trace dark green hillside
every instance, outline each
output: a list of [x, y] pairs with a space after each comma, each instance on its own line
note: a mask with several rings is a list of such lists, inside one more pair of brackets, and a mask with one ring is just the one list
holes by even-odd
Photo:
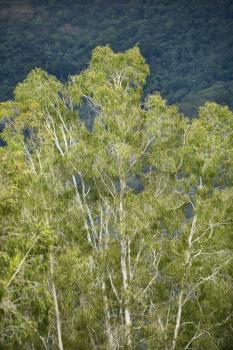
[[164, 97], [171, 103], [177, 103], [186, 113], [191, 115], [195, 113], [196, 108], [206, 100], [213, 100], [233, 107], [232, 91], [233, 87], [233, 0], [175, 0], [120, 0], [116, 1], [104, 0], [46, 0], [16, 0], [0, 1], [0, 100], [11, 98], [14, 86], [23, 79], [30, 70], [35, 67], [41, 67], [64, 81], [69, 74], [78, 73], [86, 67], [89, 60], [92, 49], [98, 45], [109, 44], [115, 50], [125, 50], [138, 43], [151, 68], [151, 77], [147, 85], [149, 91], [159, 90]]

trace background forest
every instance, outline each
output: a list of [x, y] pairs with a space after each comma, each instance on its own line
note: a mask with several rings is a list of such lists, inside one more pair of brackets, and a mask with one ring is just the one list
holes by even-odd
[[87, 67], [92, 49], [98, 45], [109, 44], [115, 50], [126, 50], [138, 43], [151, 69], [151, 73], [147, 86], [147, 91], [151, 92], [159, 90], [169, 103], [177, 103], [186, 114], [191, 116], [195, 114], [198, 106], [207, 100], [215, 101], [233, 107], [232, 97], [233, 91], [233, 4], [231, 0], [162, 0], [120, 0], [116, 1], [104, 0], [48, 0], [0, 0], [0, 99], [5, 100], [11, 97], [16, 83], [23, 80], [28, 72], [33, 68], [40, 67], [64, 81], [69, 74], [76, 74]]

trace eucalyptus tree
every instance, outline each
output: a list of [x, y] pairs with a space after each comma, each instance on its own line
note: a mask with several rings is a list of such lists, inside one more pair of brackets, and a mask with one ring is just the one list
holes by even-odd
[[[40, 69], [31, 72], [23, 83], [16, 87], [14, 101], [1, 104], [1, 117], [6, 121], [3, 136], [8, 145], [1, 150], [2, 181], [1, 207], [2, 229], [4, 236], [1, 258], [2, 271], [1, 282], [1, 343], [5, 348], [52, 349], [182, 349], [228, 349], [232, 323], [232, 236], [232, 182], [233, 114], [227, 108], [208, 103], [201, 109], [198, 119], [189, 122], [174, 106], [169, 107], [159, 94], [155, 94], [142, 101], [142, 92], [149, 70], [137, 47], [122, 53], [113, 53], [109, 47], [98, 47], [93, 52], [90, 66], [78, 76], [71, 76], [66, 86]], [[9, 217], [6, 207], [10, 202], [13, 216]], [[87, 123], [87, 115], [91, 116], [91, 122]]]
[[[199, 117], [192, 122], [181, 124], [182, 118], [174, 116], [174, 108], [167, 109], [162, 101], [156, 97], [151, 97], [149, 101], [148, 112], [153, 115], [157, 114], [153, 132], [157, 136], [157, 140], [153, 145], [149, 160], [154, 169], [150, 174], [147, 181], [152, 183], [147, 187], [151, 194], [159, 182], [161, 190], [158, 197], [158, 201], [163, 209], [162, 216], [157, 223], [167, 240], [165, 261], [160, 264], [160, 275], [156, 290], [162, 290], [162, 299], [156, 303], [152, 318], [157, 320], [155, 329], [151, 330], [152, 347], [172, 349], [188, 348], [229, 348], [224, 344], [224, 337], [219, 340], [221, 332], [229, 332], [232, 324], [231, 284], [232, 252], [231, 234], [232, 226], [232, 170], [232, 126], [233, 116], [227, 107], [221, 107], [215, 104], [206, 104], [200, 111]], [[224, 310], [225, 317], [219, 321], [219, 310]], [[215, 305], [218, 299], [223, 301], [223, 305], [219, 308]], [[149, 124], [153, 129], [153, 122]], [[225, 293], [223, 298], [223, 284]]]
[[[27, 200], [27, 191], [28, 185], [31, 181], [31, 172], [25, 159], [25, 155], [22, 146], [24, 137], [22, 133], [17, 132], [18, 127], [15, 118], [22, 110], [20, 104], [14, 102], [1, 104], [1, 117], [3, 117], [5, 125], [3, 136], [7, 142], [7, 146], [0, 149], [1, 155], [1, 173], [0, 177], [1, 185], [1, 214], [0, 212], [1, 223], [0, 227], [1, 233], [1, 298], [0, 305], [1, 311], [0, 334], [0, 343], [2, 348], [21, 348], [22, 344], [27, 341], [29, 345], [32, 340], [35, 346], [43, 340], [38, 329], [46, 324], [48, 306], [49, 302], [45, 290], [43, 290], [43, 273], [38, 273], [43, 271], [43, 263], [36, 249], [39, 250], [37, 232], [36, 227], [33, 232], [29, 231], [30, 223], [25, 223], [23, 214]], [[34, 325], [38, 322], [38, 328]], [[39, 317], [35, 314], [40, 313]]]

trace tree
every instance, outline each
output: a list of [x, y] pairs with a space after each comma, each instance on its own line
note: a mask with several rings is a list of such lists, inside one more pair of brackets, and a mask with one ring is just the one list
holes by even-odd
[[[151, 95], [142, 103], [142, 90], [149, 70], [137, 47], [122, 53], [115, 53], [108, 47], [97, 47], [93, 52], [89, 68], [77, 76], [71, 76], [65, 86], [42, 70], [32, 71], [24, 82], [16, 87], [14, 101], [1, 105], [5, 126], [3, 134], [7, 146], [1, 149], [1, 157], [12, 171], [4, 173], [5, 192], [17, 197], [17, 204], [13, 202], [15, 217], [3, 243], [3, 261], [5, 276], [2, 283], [3, 297], [0, 306], [5, 317], [1, 322], [1, 343], [6, 348], [67, 349], [143, 349], [227, 349], [232, 325], [231, 285], [232, 251], [231, 235], [232, 225], [232, 134], [233, 114], [227, 108], [209, 103], [202, 108], [197, 119], [190, 121], [180, 114], [175, 106], [168, 107], [159, 94]], [[20, 157], [20, 183], [14, 193], [12, 182], [18, 179], [17, 167], [12, 166], [16, 157]], [[88, 113], [92, 119], [88, 124], [81, 113]], [[26, 333], [23, 324], [30, 325]], [[3, 197], [3, 206], [8, 203]], [[10, 304], [11, 310], [5, 306]]]

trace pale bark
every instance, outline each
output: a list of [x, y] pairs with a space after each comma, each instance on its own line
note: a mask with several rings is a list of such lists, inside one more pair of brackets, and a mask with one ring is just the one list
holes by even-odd
[[124, 299], [124, 314], [125, 328], [125, 332], [126, 342], [128, 349], [132, 349], [131, 332], [131, 328], [132, 324], [130, 311], [128, 305], [128, 278], [127, 271], [126, 258], [126, 254], [127, 250], [126, 243], [123, 239], [121, 242], [121, 268], [123, 285]]
[[124, 217], [124, 213], [123, 202], [124, 192], [126, 187], [126, 183], [124, 178], [120, 178], [120, 183], [121, 187], [120, 196], [119, 210], [120, 228], [121, 231], [120, 234], [121, 262], [122, 283], [123, 287], [123, 296], [124, 318], [124, 323], [126, 344], [128, 349], [132, 349], [131, 330], [132, 323], [130, 309], [129, 311], [128, 292], [128, 283], [127, 260], [127, 240], [124, 236], [123, 227], [122, 228]]
[[176, 324], [174, 332], [172, 346], [172, 350], [174, 350], [176, 347], [177, 339], [180, 327], [182, 313], [183, 305], [183, 298], [184, 292], [183, 288], [182, 288], [179, 294], [178, 303], [178, 310], [176, 318]]
[[53, 278], [54, 272], [54, 259], [52, 254], [50, 254], [50, 265], [51, 279], [52, 291], [54, 303], [56, 319], [56, 325], [57, 329], [58, 341], [59, 350], [63, 350], [63, 345], [61, 327], [61, 321], [59, 307], [58, 302], [57, 293], [55, 285]]
[[172, 346], [171, 350], [175, 350], [177, 342], [177, 340], [180, 328], [182, 314], [184, 303], [185, 303], [184, 298], [184, 286], [185, 276], [192, 263], [192, 253], [193, 237], [196, 231], [196, 226], [197, 218], [196, 213], [193, 218], [191, 228], [188, 239], [188, 246], [186, 264], [186, 270], [183, 277], [181, 285], [181, 289], [179, 293], [178, 302], [178, 309], [176, 317], [176, 323], [173, 337]]
[[108, 349], [110, 350], [114, 350], [116, 349], [114, 339], [112, 332], [111, 322], [110, 317], [110, 313], [108, 299], [106, 293], [106, 285], [104, 281], [102, 282], [103, 298], [104, 307], [105, 317], [105, 325], [108, 342]]

